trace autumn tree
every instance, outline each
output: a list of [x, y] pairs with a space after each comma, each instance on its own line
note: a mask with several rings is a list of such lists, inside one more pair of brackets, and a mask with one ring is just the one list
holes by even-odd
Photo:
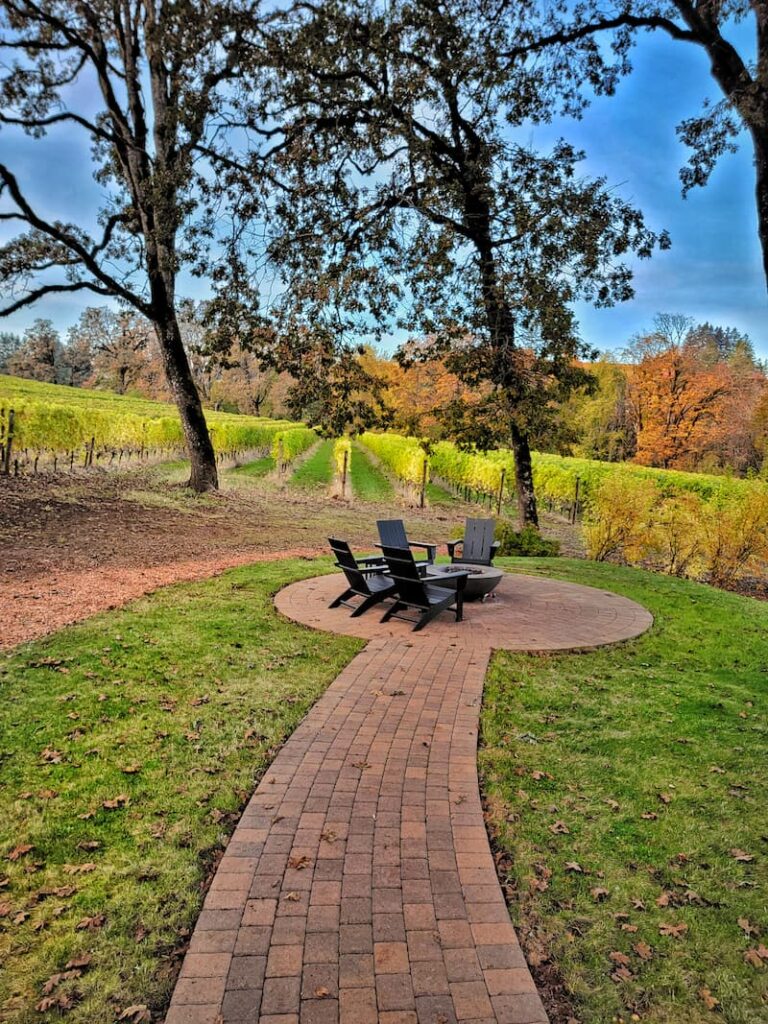
[[383, 401], [391, 412], [393, 429], [404, 434], [418, 436], [428, 436], [436, 439], [442, 437], [445, 429], [442, 419], [443, 412], [450, 402], [460, 397], [468, 401], [472, 400], [472, 393], [461, 382], [457, 376], [448, 370], [444, 360], [415, 361], [406, 368], [395, 359], [377, 354], [373, 348], [368, 348], [360, 358], [360, 363], [384, 382]]
[[[701, 113], [683, 121], [677, 128], [678, 137], [693, 151], [689, 161], [680, 173], [684, 193], [706, 184], [720, 157], [736, 150], [738, 136], [745, 130], [750, 140], [754, 157], [756, 211], [765, 280], [768, 288], [768, 4], [763, 0], [647, 0], [586, 0], [575, 5], [565, 0], [542, 0], [539, 5], [541, 17], [506, 51], [510, 60], [518, 60], [525, 55], [539, 59], [543, 53], [556, 64], [570, 67], [576, 78], [603, 93], [613, 93], [619, 76], [631, 71], [630, 50], [640, 32], [662, 32], [674, 40], [698, 47], [708, 56], [711, 75], [720, 91], [719, 102], [706, 102]], [[754, 29], [742, 49], [734, 40], [734, 30], [746, 21]], [[583, 92], [569, 97], [575, 108], [586, 102]]]
[[[5, 316], [50, 294], [89, 292], [114, 298], [153, 324], [170, 390], [179, 410], [191, 463], [190, 485], [199, 491], [217, 486], [216, 463], [201, 404], [181, 338], [177, 305], [177, 278], [182, 265], [204, 274], [210, 250], [216, 252], [219, 219], [223, 216], [211, 163], [225, 118], [226, 97], [239, 70], [244, 31], [256, 22], [250, 5], [239, 0], [208, 0], [203, 7], [191, 0], [1, 0], [0, 5], [0, 124], [5, 136], [0, 172], [1, 219], [23, 231], [0, 248], [0, 295]], [[10, 161], [12, 133], [22, 131], [35, 140], [41, 165], [47, 160], [46, 141], [61, 130], [82, 133], [93, 153], [93, 170], [104, 200], [85, 226], [48, 213], [48, 204], [34, 200]]]
[[32, 326], [25, 331], [22, 344], [9, 357], [6, 364], [8, 374], [48, 383], [58, 383], [63, 348], [60, 338], [51, 321], [46, 319], [37, 319]]
[[748, 338], [728, 329], [714, 328], [709, 324], [696, 325], [687, 317], [664, 315], [656, 318], [655, 330], [634, 339], [626, 354], [631, 364], [628, 370], [628, 395], [637, 437], [637, 462], [668, 468], [697, 468], [708, 463], [713, 467], [728, 466], [740, 472], [759, 466], [760, 454], [756, 448], [754, 419], [766, 387], [765, 371], [754, 359]]
[[562, 69], [502, 57], [527, 28], [528, 5], [497, 4], [488, 0], [380, 4], [371, 0], [337, 0], [319, 5], [306, 4], [285, 24], [276, 59], [284, 140], [279, 165], [288, 197], [276, 211], [284, 228], [283, 242], [275, 245], [296, 310], [308, 319], [329, 308], [336, 322], [363, 310], [369, 321], [391, 324], [415, 338], [431, 337], [435, 341], [418, 358], [441, 358], [467, 388], [487, 392], [479, 404], [451, 403], [450, 429], [464, 445], [512, 447], [520, 521], [537, 524], [529, 438], [554, 405], [586, 377], [576, 359], [590, 353], [579, 337], [570, 303], [581, 297], [605, 306], [631, 296], [630, 272], [620, 259], [630, 251], [648, 257], [658, 240], [635, 210], [599, 180], [582, 178], [577, 171], [581, 155], [563, 141], [543, 155], [520, 143], [513, 129], [550, 118]]

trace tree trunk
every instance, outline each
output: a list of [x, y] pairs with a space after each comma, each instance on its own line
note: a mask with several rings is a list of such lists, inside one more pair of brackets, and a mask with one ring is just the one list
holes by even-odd
[[539, 523], [534, 487], [532, 461], [528, 437], [517, 425], [511, 424], [511, 441], [514, 458], [515, 480], [519, 519], [521, 527], [532, 526], [538, 529]]
[[167, 380], [179, 412], [191, 466], [191, 474], [187, 485], [199, 493], [218, 488], [218, 477], [215, 455], [199, 395], [193, 379], [175, 313], [170, 309], [155, 325]]
[[761, 137], [754, 131], [753, 136], [755, 155], [756, 181], [756, 198], [758, 225], [758, 231], [761, 245], [763, 265], [766, 287], [768, 289], [768, 129], [764, 129]]

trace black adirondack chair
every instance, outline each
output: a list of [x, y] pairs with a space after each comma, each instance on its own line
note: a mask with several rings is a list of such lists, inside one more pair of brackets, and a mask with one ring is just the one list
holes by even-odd
[[500, 545], [494, 540], [495, 520], [491, 519], [479, 519], [467, 518], [465, 522], [465, 530], [463, 539], [446, 543], [452, 563], [469, 564], [487, 566], [491, 565]]
[[463, 592], [468, 573], [452, 573], [449, 581], [441, 577], [439, 582], [422, 576], [409, 548], [400, 548], [383, 546], [382, 550], [389, 569], [389, 577], [397, 590], [394, 603], [385, 613], [380, 621], [385, 622], [394, 616], [414, 623], [412, 618], [398, 613], [412, 608], [421, 614], [413, 626], [413, 631], [418, 631], [443, 611], [454, 608], [457, 623], [463, 619]]
[[[336, 558], [335, 564], [341, 569], [347, 579], [348, 587], [328, 606], [332, 608], [342, 605], [352, 609], [352, 617], [357, 617], [365, 613], [368, 609], [389, 597], [394, 597], [396, 590], [395, 583], [386, 574], [388, 568], [382, 555], [356, 559], [352, 552], [348, 543], [334, 538], [329, 538], [329, 544]], [[349, 603], [352, 597], [359, 597], [363, 600], [357, 604]]]
[[377, 525], [380, 541], [379, 548], [389, 547], [408, 550], [413, 547], [426, 550], [426, 559], [416, 559], [418, 566], [430, 565], [435, 561], [438, 545], [425, 542], [409, 541], [407, 537], [403, 520], [396, 519], [394, 520], [378, 520]]

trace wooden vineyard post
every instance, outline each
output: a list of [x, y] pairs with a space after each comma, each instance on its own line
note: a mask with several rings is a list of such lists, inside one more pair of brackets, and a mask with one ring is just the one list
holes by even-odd
[[497, 497], [496, 510], [497, 516], [501, 515], [503, 497], [506, 475], [506, 467], [502, 467]]
[[92, 436], [90, 443], [88, 464], [89, 468], [92, 468], [93, 464], [94, 451], [95, 445], [95, 436]]
[[575, 482], [575, 488], [574, 499], [571, 512], [570, 523], [575, 524], [577, 516], [580, 486], [580, 477], [577, 475]]
[[346, 491], [348, 468], [349, 452], [345, 447], [343, 455], [342, 480], [342, 498], [346, 497]]
[[423, 462], [421, 482], [420, 490], [419, 507], [423, 509], [425, 506], [426, 490], [428, 471], [428, 460], [426, 454], [425, 454]]
[[10, 475], [11, 455], [14, 432], [15, 411], [11, 409], [8, 416], [8, 425], [7, 434], [4, 447], [3, 474], [7, 476]]

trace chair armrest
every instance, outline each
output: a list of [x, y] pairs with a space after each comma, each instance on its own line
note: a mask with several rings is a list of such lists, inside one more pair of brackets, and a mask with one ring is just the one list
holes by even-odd
[[437, 553], [437, 544], [433, 543], [413, 541], [409, 541], [409, 547], [414, 547], [421, 548], [426, 550], [428, 561], [434, 561]]
[[359, 564], [369, 564], [367, 563], [385, 565], [386, 563], [384, 557], [381, 555], [373, 555], [371, 556], [359, 557], [356, 559]]
[[459, 539], [452, 541], [447, 541], [446, 546], [450, 557], [453, 558], [455, 553], [456, 548], [463, 545], [463, 539]]
[[498, 552], [498, 551], [502, 543], [498, 541], [494, 541], [491, 546], [491, 551], [490, 560], [492, 561]]
[[465, 588], [466, 582], [471, 573], [459, 571], [428, 578], [429, 585], [445, 589], [454, 590], [458, 593], [462, 592]]

